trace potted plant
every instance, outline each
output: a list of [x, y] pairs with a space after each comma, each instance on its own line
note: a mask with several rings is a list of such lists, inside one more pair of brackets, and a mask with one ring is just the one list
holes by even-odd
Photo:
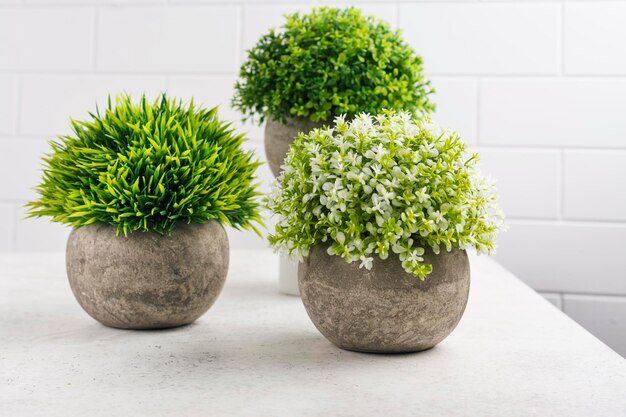
[[443, 340], [459, 322], [467, 301], [470, 279], [470, 271], [466, 249], [471, 247], [480, 252], [494, 251], [494, 239], [503, 225], [503, 217], [498, 207], [493, 186], [479, 175], [476, 168], [478, 155], [467, 153], [467, 147], [456, 134], [439, 129], [427, 120], [417, 121], [407, 113], [389, 111], [375, 117], [363, 113], [349, 122], [339, 116], [333, 129], [317, 129], [297, 137], [286, 158], [283, 172], [266, 201], [268, 208], [279, 218], [274, 233], [268, 237], [272, 246], [303, 259], [299, 267], [299, 287], [304, 305], [312, 321], [324, 336], [343, 349], [372, 352], [407, 352], [428, 349]]
[[256, 230], [254, 223], [261, 223], [254, 181], [255, 170], [259, 165], [252, 152], [245, 152], [241, 146], [246, 139], [217, 118], [217, 109], [206, 109], [162, 96], [150, 103], [144, 95], [136, 105], [127, 94], [119, 96], [113, 105], [110, 99], [104, 114], [97, 111], [87, 121], [72, 121], [72, 133], [51, 142], [52, 152], [44, 158], [43, 179], [37, 188], [39, 199], [28, 204], [30, 216], [50, 216], [52, 220], [73, 226], [68, 242], [66, 258], [69, 281], [75, 297], [88, 314], [107, 326], [134, 329], [168, 328], [190, 323], [207, 311], [219, 294], [226, 278], [229, 258], [229, 244], [223, 225]]
[[403, 109], [417, 114], [431, 111], [434, 107], [427, 97], [432, 92], [429, 82], [424, 79], [422, 60], [402, 38], [399, 30], [392, 30], [387, 23], [372, 16], [367, 16], [354, 7], [344, 8], [319, 7], [306, 14], [297, 13], [288, 15], [281, 29], [270, 29], [247, 54], [247, 58], [240, 70], [240, 80], [236, 83], [233, 106], [241, 111], [246, 119], [257, 116], [260, 122], [267, 120], [265, 131], [265, 143], [269, 166], [275, 175], [279, 174], [282, 162], [289, 146], [298, 132], [306, 132], [325, 123], [329, 124], [335, 116], [346, 114], [349, 118], [362, 111], [374, 114], [383, 109]]
[[[353, 7], [345, 8], [319, 7], [306, 14], [295, 13], [287, 16], [281, 28], [271, 30], [259, 39], [256, 45], [248, 51], [247, 58], [240, 70], [240, 79], [236, 84], [232, 105], [243, 113], [245, 119], [257, 118], [260, 123], [265, 122], [265, 150], [269, 166], [275, 176], [279, 175], [281, 166], [290, 144], [299, 132], [308, 132], [314, 128], [331, 124], [334, 117], [344, 114], [349, 118], [361, 112], [375, 114], [384, 109], [406, 110], [416, 115], [426, 114], [435, 108], [428, 98], [433, 91], [423, 75], [422, 59], [403, 39], [399, 31], [391, 29], [388, 24]], [[283, 292], [292, 293], [297, 286], [296, 275], [282, 269], [280, 285]]]

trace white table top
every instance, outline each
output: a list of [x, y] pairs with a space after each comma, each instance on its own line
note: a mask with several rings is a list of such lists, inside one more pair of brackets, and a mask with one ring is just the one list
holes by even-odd
[[210, 311], [193, 325], [168, 331], [125, 331], [102, 327], [83, 312], [74, 299], [66, 279], [62, 255], [0, 255], [0, 415], [10, 417], [60, 416], [66, 417], [129, 416], [290, 416], [449, 416], [568, 416], [626, 417], [626, 361], [571, 320], [490, 259], [472, 257], [472, 286], [467, 310], [456, 331], [433, 350], [415, 354], [389, 355], [364, 354], [340, 350], [326, 341], [309, 320], [299, 298], [281, 295], [276, 291], [277, 259], [272, 253], [259, 251], [232, 251], [230, 273], [223, 293]]

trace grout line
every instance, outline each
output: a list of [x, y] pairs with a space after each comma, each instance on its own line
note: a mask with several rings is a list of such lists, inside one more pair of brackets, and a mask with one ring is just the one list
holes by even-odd
[[558, 72], [552, 73], [445, 73], [429, 72], [424, 75], [430, 77], [464, 77], [479, 76], [484, 78], [505, 79], [544, 79], [551, 80], [566, 79], [572, 81], [595, 80], [601, 81], [605, 79], [613, 81], [622, 81], [626, 80], [626, 73], [586, 73], [582, 74], [578, 73], [569, 73], [559, 74]]
[[[151, 7], [168, 5], [185, 7], [186, 6], [200, 6], [205, 7], [231, 5], [242, 5], [254, 3], [249, 0], [216, 0], [209, 3], [198, 0], [153, 0], [149, 2], [134, 0], [112, 2], [104, 0], [88, 3], [77, 1], [58, 0], [54, 2], [42, 1], [28, 1], [19, 0], [14, 3], [0, 4], [0, 8], [15, 8], [68, 7], [90, 7], [97, 5], [119, 7]], [[420, 0], [417, 5], [448, 5], [452, 6], [467, 5], [482, 5], [495, 6], [501, 4], [500, 0], [447, 0], [443, 2], [439, 0]], [[311, 4], [325, 3], [325, 0], [266, 0], [253, 4], [266, 5]], [[589, 6], [608, 5], [622, 4], [624, 0], [601, 0], [597, 1], [587, 0], [580, 0], [577, 4]], [[517, 0], [506, 3], [508, 5], [529, 4], [533, 5], [550, 4], [560, 4], [565, 0], [531, 0], [527, 2]], [[351, 4], [357, 6], [361, 4], [378, 4], [385, 3], [381, 0], [359, 0], [341, 1], [331, 2], [339, 6]], [[402, 4], [415, 5], [415, 0], [396, 0], [394, 4]]]
[[560, 75], [563, 76], [565, 75], [565, 5], [563, 2], [560, 6], [559, 21], [559, 27], [560, 31], [559, 36], [560, 60]]
[[[148, 7], [161, 6], [167, 4], [165, 0], [153, 0], [149, 2], [135, 0], [131, 0], [115, 2], [104, 0], [100, 0], [93, 2], [71, 1], [62, 0], [54, 1], [29, 1], [19, 0], [14, 3], [0, 3], [0, 9], [5, 8], [22, 8], [26, 9], [33, 8], [51, 8], [64, 7], [87, 8], [92, 7], [95, 5], [111, 6], [115, 7], [120, 6], [129, 6], [134, 7], [139, 6]], [[188, 5], [194, 4], [199, 5], [203, 2], [189, 2]], [[222, 0], [221, 4], [229, 4], [227, 0]], [[185, 5], [183, 2], [177, 4]], [[218, 4], [218, 2], [209, 4]]]
[[618, 293], [606, 293], [584, 292], [579, 292], [565, 291], [561, 293], [563, 299], [563, 303], [565, 303], [566, 296], [570, 296], [596, 298], [594, 297], [603, 298], [612, 298], [620, 300], [626, 299], [626, 293], [616, 292]]
[[[165, 70], [138, 70], [116, 69], [106, 69], [95, 74], [92, 69], [83, 70], [67, 69], [34, 70], [30, 69], [9, 69], [5, 68], [0, 70], [0, 74], [15, 74], [17, 73], [30, 76], [65, 76], [88, 75], [117, 75], [115, 76], [159, 75], [167, 72], [174, 75], [179, 75], [230, 76], [238, 74], [238, 69], [234, 71], [190, 70], [177, 70], [173, 71]], [[432, 78], [479, 79], [483, 81], [493, 79], [513, 81], [525, 80], [554, 81], [560, 80], [577, 81], [616, 82], [626, 82], [626, 74], [568, 74], [560, 75], [556, 74], [550, 75], [522, 74], [451, 74], [429, 73], [424, 76]], [[242, 45], [240, 49], [244, 49]]]
[[160, 70], [105, 70], [94, 73], [93, 69], [83, 70], [65, 70], [61, 69], [53, 70], [16, 70], [0, 69], [0, 74], [14, 74], [18, 73], [22, 75], [31, 76], [39, 76], [44, 77], [48, 76], [57, 77], [88, 76], [127, 76], [131, 77], [136, 76], [157, 76], [166, 74], [170, 74], [183, 76], [200, 75], [209, 77], [230, 76], [237, 75], [239, 71], [225, 71], [191, 70], [180, 70], [176, 71]]
[[566, 226], [580, 226], [591, 227], [612, 228], [621, 230], [626, 228], [626, 221], [620, 220], [592, 219], [580, 219], [570, 218], [562, 219], [562, 221], [558, 222], [554, 219], [542, 218], [528, 218], [514, 217], [508, 216], [507, 220], [509, 223], [521, 225], [532, 225], [543, 226], [547, 225]]
[[626, 299], [626, 292], [582, 292], [572, 291], [557, 289], [552, 290], [538, 289], [531, 287], [535, 292], [543, 296], [544, 294], [553, 295], [559, 296], [563, 307], [565, 307], [565, 300], [567, 296], [586, 297], [592, 298], [596, 297], [601, 298], [612, 298], [620, 300]]
[[[562, 296], [560, 292], [556, 291], [549, 291], [535, 290], [537, 293], [543, 297], [553, 305], [559, 309], [561, 311], [563, 311]], [[555, 297], [557, 302], [556, 306], [547, 298], [548, 296]]]
[[[553, 147], [546, 146], [542, 147], [538, 146], [529, 146], [519, 145], [521, 146], [513, 145], [509, 146], [503, 145], [498, 145], [480, 144], [482, 145], [474, 144], [469, 144], [470, 148], [475, 148], [474, 150], [478, 152], [483, 151], [491, 151], [506, 152], [515, 153], [521, 151], [554, 154], [558, 153], [562, 148], [558, 146], [551, 146]], [[626, 151], [626, 147], [624, 150]]]
[[[329, 0], [266, 0], [258, 3], [264, 5], [304, 4], [309, 3], [328, 3], [338, 5], [379, 4], [384, 3], [384, 0], [341, 0], [329, 2]], [[496, 5], [500, 0], [446, 0], [443, 4], [448, 5], [483, 4], [492, 4]], [[169, 0], [170, 4], [181, 5], [204, 4], [201, 0]], [[210, 4], [244, 4], [251, 3], [251, 0], [216, 0]], [[429, 4], [438, 5], [442, 4], [441, 0], [419, 0], [419, 4]], [[553, 3], [562, 1], [564, 0], [530, 0], [529, 3], [534, 4], [539, 4], [548, 2]], [[402, 4], [414, 4], [416, 0], [395, 0], [395, 3]], [[624, 0], [600, 0], [603, 2], [619, 2]], [[512, 1], [508, 4], [524, 3], [524, 1]]]
[[14, 198], [11, 197], [7, 198], [0, 198], [0, 204], [4, 203], [5, 204], [13, 204], [17, 205], [18, 209], [21, 205], [27, 204], [25, 203], [28, 201], [23, 198]]
[[[615, 152], [626, 152], [626, 146], [621, 147], [613, 146], [591, 146], [561, 145], [557, 144], [551, 145], [529, 144], [531, 145], [523, 144], [495, 144], [487, 143], [485, 144], [480, 144], [479, 148], [486, 150], [498, 150], [507, 151], [528, 150], [541, 152], [542, 151], [557, 151], [562, 150], [588, 152], [592, 153], [595, 152], [604, 152], [608, 151]], [[477, 146], [479, 144], [473, 144], [473, 146]]]
[[55, 136], [55, 135], [51, 133], [49, 134], [42, 134], [38, 136], [36, 135], [0, 135], [0, 143], [2, 143], [2, 141], [17, 140], [24, 141], [32, 141], [47, 140], [47, 138], [51, 136]]
[[476, 92], [476, 115], [475, 124], [476, 122], [475, 131], [475, 135], [476, 145], [480, 145], [481, 141], [480, 140], [480, 109], [481, 99], [482, 81], [479, 76], [476, 80], [476, 86], [475, 84]]
[[508, 221], [513, 220], [511, 221], [527, 222], [536, 221], [545, 222], [558, 223], [559, 219], [556, 217], [539, 216], [535, 217], [526, 217], [511, 215], [506, 215], [506, 220]]

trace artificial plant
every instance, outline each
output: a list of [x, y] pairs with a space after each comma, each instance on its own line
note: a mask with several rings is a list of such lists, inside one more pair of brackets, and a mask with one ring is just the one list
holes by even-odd
[[258, 209], [255, 172], [259, 164], [252, 151], [242, 149], [245, 136], [236, 132], [229, 123], [219, 120], [216, 108], [208, 109], [196, 106], [193, 101], [187, 104], [163, 94], [152, 103], [143, 95], [136, 104], [129, 96], [124, 94], [111, 101], [102, 112], [98, 109], [85, 121], [71, 120], [72, 133], [50, 141], [52, 152], [44, 157], [43, 179], [36, 189], [40, 198], [28, 204], [30, 216], [50, 216], [52, 220], [76, 227], [99, 223], [113, 225], [124, 235], [139, 230], [169, 233], [178, 221], [203, 223], [213, 219], [226, 225], [257, 230], [255, 224], [262, 224]]
[[271, 30], [260, 38], [256, 45], [248, 51], [247, 59], [240, 69], [240, 78], [236, 85], [232, 104], [244, 114], [244, 118], [258, 117], [261, 123], [268, 117], [283, 122], [292, 117], [300, 117], [316, 121], [325, 121], [341, 114], [351, 117], [360, 112], [377, 113], [384, 109], [406, 110], [417, 116], [429, 112], [435, 108], [427, 96], [434, 91], [423, 75], [422, 59], [403, 39], [399, 31], [391, 29], [388, 24], [353, 7], [345, 8], [319, 7], [306, 14], [295, 13], [287, 16], [281, 28]]
[[498, 206], [494, 186], [481, 175], [477, 169], [478, 155], [469, 151], [456, 133], [441, 129], [426, 119], [415, 120], [409, 113], [388, 111], [374, 117], [363, 113], [348, 122], [344, 117], [336, 117], [335, 126], [299, 134], [288, 152], [282, 172], [265, 204], [278, 218], [274, 233], [269, 236], [270, 244], [290, 255], [305, 256], [313, 245], [327, 242], [329, 254], [341, 256], [348, 262], [360, 261], [360, 266], [371, 269], [374, 255], [386, 260], [391, 252], [397, 254], [405, 270], [422, 279], [433, 270], [424, 260], [423, 255], [426, 248], [437, 254], [442, 250], [475, 248], [479, 252], [491, 252], [495, 249], [494, 239], [503, 226], [503, 216]]

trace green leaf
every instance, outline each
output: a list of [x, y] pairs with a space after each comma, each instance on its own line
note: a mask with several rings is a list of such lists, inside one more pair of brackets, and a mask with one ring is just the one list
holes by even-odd
[[399, 32], [390, 28], [388, 24], [353, 7], [343, 8], [319, 7], [306, 14], [295, 13], [287, 16], [280, 30], [271, 30], [261, 37], [255, 46], [247, 52], [247, 58], [240, 69], [232, 105], [243, 113], [245, 120], [258, 116], [260, 124], [267, 118], [283, 121], [290, 117], [297, 116], [316, 121], [326, 121], [343, 114], [351, 118], [362, 112], [376, 114], [386, 109], [408, 111], [417, 116], [428, 114], [435, 109], [428, 96], [434, 91], [424, 76], [422, 59], [402, 38]]
[[[50, 216], [53, 220], [77, 227], [98, 223], [115, 225], [118, 233], [126, 235], [140, 229], [162, 233], [171, 231], [178, 221], [203, 223], [212, 219], [235, 227], [254, 228], [253, 222], [261, 226], [254, 173], [259, 164], [252, 153], [243, 149], [245, 137], [232, 129], [230, 123], [219, 120], [216, 108], [206, 109], [169, 98], [164, 93], [152, 103], [143, 95], [137, 103], [133, 103], [130, 96], [123, 94], [109, 103], [105, 111], [90, 113], [91, 119], [83, 121], [72, 121], [73, 134], [60, 137], [51, 144], [52, 152], [43, 159], [43, 178], [37, 189], [39, 200], [28, 203], [28, 216]], [[227, 189], [229, 193], [221, 193], [221, 189]]]

